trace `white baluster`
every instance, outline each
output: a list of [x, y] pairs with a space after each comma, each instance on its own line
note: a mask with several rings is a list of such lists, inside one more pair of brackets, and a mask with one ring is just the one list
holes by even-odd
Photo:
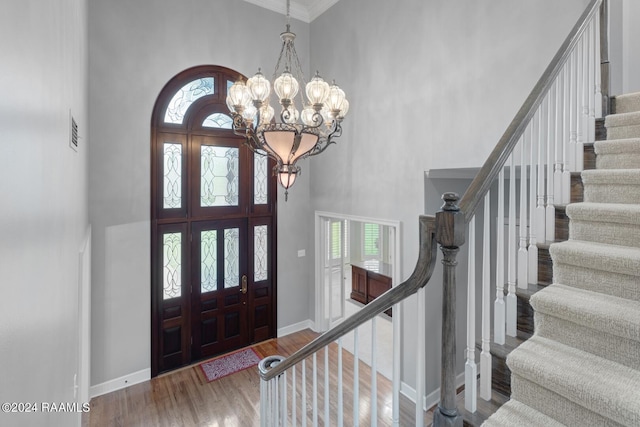
[[603, 100], [601, 90], [601, 66], [600, 43], [600, 15], [599, 13], [594, 17], [595, 27], [593, 38], [594, 38], [595, 68], [595, 117], [602, 118], [603, 114]]
[[498, 202], [497, 211], [496, 234], [497, 241], [496, 245], [496, 298], [494, 304], [494, 341], [501, 345], [505, 343], [506, 311], [504, 296], [504, 289], [505, 281], [504, 274], [505, 270], [504, 241], [504, 168], [499, 172], [498, 183]]
[[571, 118], [570, 124], [569, 145], [569, 171], [574, 172], [578, 170], [577, 156], [578, 150], [578, 132], [580, 132], [580, 141], [582, 137], [582, 131], [580, 128], [580, 119], [582, 110], [580, 88], [581, 72], [580, 67], [582, 60], [582, 44], [579, 40], [576, 48], [571, 56], [571, 73], [570, 102], [570, 109], [569, 113]]
[[260, 395], [261, 399], [260, 406], [260, 418], [262, 427], [269, 425], [268, 418], [268, 413], [267, 408], [269, 404], [268, 397], [268, 387], [267, 382], [261, 379], [260, 382]]
[[353, 426], [355, 427], [359, 426], [359, 350], [358, 327], [354, 331], [354, 353], [353, 355], [354, 363], [353, 372], [354, 370], [353, 389]]
[[313, 385], [312, 408], [313, 426], [316, 427], [318, 426], [318, 405], [317, 398], [318, 394], [317, 383], [317, 352], [313, 354]]
[[426, 330], [425, 319], [426, 304], [425, 297], [425, 288], [423, 287], [417, 291], [417, 338], [416, 361], [416, 392], [415, 415], [415, 426], [424, 426], [424, 421], [423, 398], [425, 394], [425, 328]]
[[527, 216], [528, 212], [527, 207], [527, 169], [526, 154], [530, 139], [530, 132], [529, 127], [525, 130], [520, 149], [521, 154], [520, 171], [520, 203], [519, 207], [520, 211], [519, 220], [519, 236], [518, 267], [517, 271], [518, 277], [517, 282], [518, 288], [524, 289], [528, 288], [528, 274], [527, 269], [528, 265], [527, 242]]
[[554, 168], [554, 187], [553, 191], [554, 199], [554, 204], [564, 204], [564, 179], [563, 175], [564, 163], [564, 154], [565, 136], [564, 132], [565, 126], [565, 75], [567, 66], [565, 66], [558, 75], [556, 94], [556, 132], [555, 145]]
[[371, 321], [371, 388], [370, 421], [371, 427], [377, 427], [377, 335], [376, 331], [377, 327], [377, 319], [375, 316]]
[[[589, 26], [588, 35], [588, 59], [587, 63], [588, 81], [586, 88], [588, 99], [588, 119], [587, 123], [588, 137], [587, 142], [591, 143], [595, 141], [595, 96], [596, 92], [595, 83], [595, 70], [596, 66], [595, 61], [595, 51], [594, 53], [595, 45], [594, 35], [595, 29], [595, 22], [592, 20]], [[594, 20], [597, 20], [597, 15], [595, 15]]]
[[537, 145], [539, 145], [539, 111], [535, 113], [530, 126], [530, 132], [531, 136], [530, 145], [529, 188], [529, 244], [527, 252], [528, 259], [527, 274], [527, 282], [532, 284], [537, 283], [537, 271], [538, 255], [537, 240], [536, 207], [537, 177], [537, 161], [536, 157], [537, 153]]
[[338, 423], [338, 427], [342, 427], [343, 425], [344, 412], [343, 411], [343, 352], [342, 337], [338, 339], [338, 402], [337, 415]]
[[301, 381], [302, 385], [301, 406], [301, 419], [302, 419], [301, 423], [302, 427], [307, 427], [307, 416], [306, 393], [306, 359], [303, 359], [301, 368], [302, 372]]
[[324, 375], [325, 373], [324, 380], [324, 425], [330, 425], [330, 405], [329, 372], [330, 367], [329, 362], [329, 349], [327, 345], [324, 350]]
[[295, 365], [292, 370], [292, 394], [291, 392], [292, 398], [292, 426], [295, 427], [297, 426], [297, 391], [296, 372], [297, 368]]
[[474, 215], [469, 223], [468, 230], [469, 233], [468, 242], [469, 251], [468, 256], [468, 275], [467, 298], [467, 340], [465, 370], [465, 409], [471, 413], [475, 413], [477, 408], [477, 366], [475, 360], [475, 297], [475, 229], [476, 216]]
[[547, 99], [548, 103], [547, 144], [547, 157], [546, 161], [547, 175], [547, 188], [545, 212], [545, 240], [549, 242], [555, 240], [555, 217], [554, 194], [554, 157], [555, 147], [556, 125], [556, 111], [555, 109], [557, 100], [556, 93], [557, 79], [551, 88]]
[[[563, 108], [564, 115], [563, 122], [563, 162], [562, 185], [562, 198], [564, 205], [570, 202], [570, 193], [571, 177], [570, 172], [573, 165], [570, 155], [575, 144], [575, 135], [571, 130], [571, 92], [572, 80], [571, 76], [572, 72], [573, 55], [570, 55], [565, 70]], [[572, 137], [574, 142], [571, 143]]]
[[287, 401], [287, 375], [286, 370], [281, 376], [280, 380], [282, 384], [281, 385], [281, 421], [280, 426], [287, 427], [287, 413], [288, 415], [287, 406], [288, 402]]
[[584, 168], [584, 156], [583, 156], [585, 140], [587, 136], [586, 132], [586, 124], [588, 117], [588, 101], [585, 82], [586, 81], [585, 74], [586, 70], [585, 63], [585, 57], [586, 56], [584, 33], [577, 46], [577, 57], [576, 70], [577, 74], [576, 83], [576, 118], [577, 136], [576, 141], [574, 171], [582, 171]]
[[278, 379], [274, 378], [272, 382], [273, 387], [272, 391], [273, 403], [273, 413], [272, 418], [277, 426], [279, 422], [280, 414], [279, 407], [280, 409], [279, 400], [279, 388]]
[[517, 253], [516, 230], [516, 169], [514, 152], [510, 157], [509, 203], [509, 218], [508, 241], [508, 293], [506, 303], [506, 334], [515, 338], [517, 331], [517, 299], [516, 295], [517, 275]]
[[482, 286], [482, 349], [480, 357], [480, 397], [487, 401], [491, 400], [491, 365], [490, 340], [491, 298], [490, 294], [491, 290], [490, 263], [491, 263], [490, 242], [491, 215], [490, 208], [490, 192], [487, 192], [484, 202], [484, 219], [483, 242], [483, 262], [482, 273], [483, 277]]
[[[545, 140], [548, 134], [548, 113], [547, 113], [549, 94], [547, 94], [540, 107], [538, 120], [539, 126], [538, 138], [536, 143], [537, 147], [536, 167], [537, 171], [537, 202], [535, 219], [536, 225], [536, 242], [541, 243], [545, 242], [546, 231], [545, 208], [545, 151], [546, 145]], [[537, 273], [537, 261], [535, 267]], [[537, 283], [537, 275], [535, 283]]]
[[393, 352], [392, 395], [393, 399], [392, 416], [392, 423], [394, 427], [400, 427], [400, 409], [399, 405], [400, 397], [401, 369], [401, 354], [400, 350], [402, 343], [401, 339], [402, 327], [402, 319], [404, 311], [404, 302], [401, 302], [393, 307], [394, 313], [392, 318], [393, 334]]

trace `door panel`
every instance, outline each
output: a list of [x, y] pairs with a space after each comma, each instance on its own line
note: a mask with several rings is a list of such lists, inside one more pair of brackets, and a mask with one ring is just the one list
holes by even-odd
[[163, 371], [186, 364], [190, 360], [189, 347], [190, 343], [189, 326], [189, 312], [186, 308], [187, 301], [184, 297], [188, 292], [189, 273], [188, 262], [185, 269], [185, 262], [188, 258], [187, 237], [187, 223], [164, 225], [159, 227], [159, 242], [162, 248], [159, 252], [159, 259], [156, 263], [157, 269], [157, 275], [160, 279], [162, 290], [160, 297], [161, 316], [160, 323], [162, 337], [159, 352], [161, 357], [160, 364]]
[[193, 342], [192, 347], [193, 358], [198, 359], [250, 344], [247, 323], [247, 231], [247, 220], [243, 218], [231, 220], [193, 222], [192, 231], [192, 273], [193, 281], [191, 299], [193, 320], [192, 325]]
[[191, 149], [193, 177], [191, 204], [191, 212], [194, 217], [220, 217], [245, 213], [249, 202], [250, 176], [252, 168], [249, 162], [250, 151], [236, 138], [230, 138], [194, 135], [191, 138]]
[[271, 269], [273, 252], [272, 241], [273, 228], [271, 217], [259, 217], [252, 220], [249, 228], [251, 248], [249, 253], [250, 275], [250, 281], [251, 285], [249, 289], [250, 324], [252, 328], [253, 341], [261, 341], [270, 337], [272, 333], [272, 328], [273, 308], [272, 304], [273, 298], [273, 275]]

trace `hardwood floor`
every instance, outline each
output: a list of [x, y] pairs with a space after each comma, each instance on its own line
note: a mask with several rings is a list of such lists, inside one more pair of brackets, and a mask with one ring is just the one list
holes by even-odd
[[[196, 364], [114, 392], [91, 399], [91, 411], [83, 419], [83, 426], [258, 426], [260, 410], [260, 380], [256, 367], [208, 383], [200, 369]], [[263, 356], [278, 354], [288, 356], [315, 338], [319, 334], [306, 330], [288, 336], [263, 342], [253, 347]], [[353, 425], [353, 356], [343, 349], [344, 403], [345, 425]], [[386, 426], [391, 424], [391, 406], [392, 386], [390, 381], [381, 375], [377, 375], [378, 425]], [[370, 389], [370, 367], [360, 361], [359, 365], [360, 379], [359, 391], [360, 425], [369, 425]], [[332, 344], [329, 350], [329, 371], [331, 395], [332, 419], [327, 425], [335, 425], [335, 402], [337, 375], [338, 345]], [[324, 351], [318, 355], [318, 418], [323, 426], [324, 398]], [[401, 396], [400, 406], [401, 414], [400, 425], [414, 425], [414, 403]], [[311, 426], [312, 380], [312, 364], [309, 360], [306, 364], [308, 421]], [[425, 415], [425, 425], [431, 425], [431, 411]], [[301, 382], [301, 368], [297, 367], [297, 383]], [[300, 420], [300, 395], [298, 395], [298, 416]]]

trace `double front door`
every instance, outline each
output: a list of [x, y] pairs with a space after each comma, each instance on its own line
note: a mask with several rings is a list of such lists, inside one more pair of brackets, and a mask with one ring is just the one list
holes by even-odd
[[253, 153], [243, 145], [241, 138], [234, 137], [224, 130], [204, 132], [158, 132], [155, 139], [156, 178], [154, 210], [156, 215], [152, 225], [152, 375], [186, 365], [198, 360], [237, 349], [275, 336], [275, 286], [274, 185], [269, 173], [270, 163], [266, 158]]

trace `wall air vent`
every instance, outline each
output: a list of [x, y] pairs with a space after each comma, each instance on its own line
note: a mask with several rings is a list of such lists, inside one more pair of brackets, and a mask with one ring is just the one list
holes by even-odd
[[71, 114], [71, 111], [70, 114], [70, 139], [69, 144], [71, 148], [75, 151], [77, 151], [78, 147], [78, 126], [75, 120]]

